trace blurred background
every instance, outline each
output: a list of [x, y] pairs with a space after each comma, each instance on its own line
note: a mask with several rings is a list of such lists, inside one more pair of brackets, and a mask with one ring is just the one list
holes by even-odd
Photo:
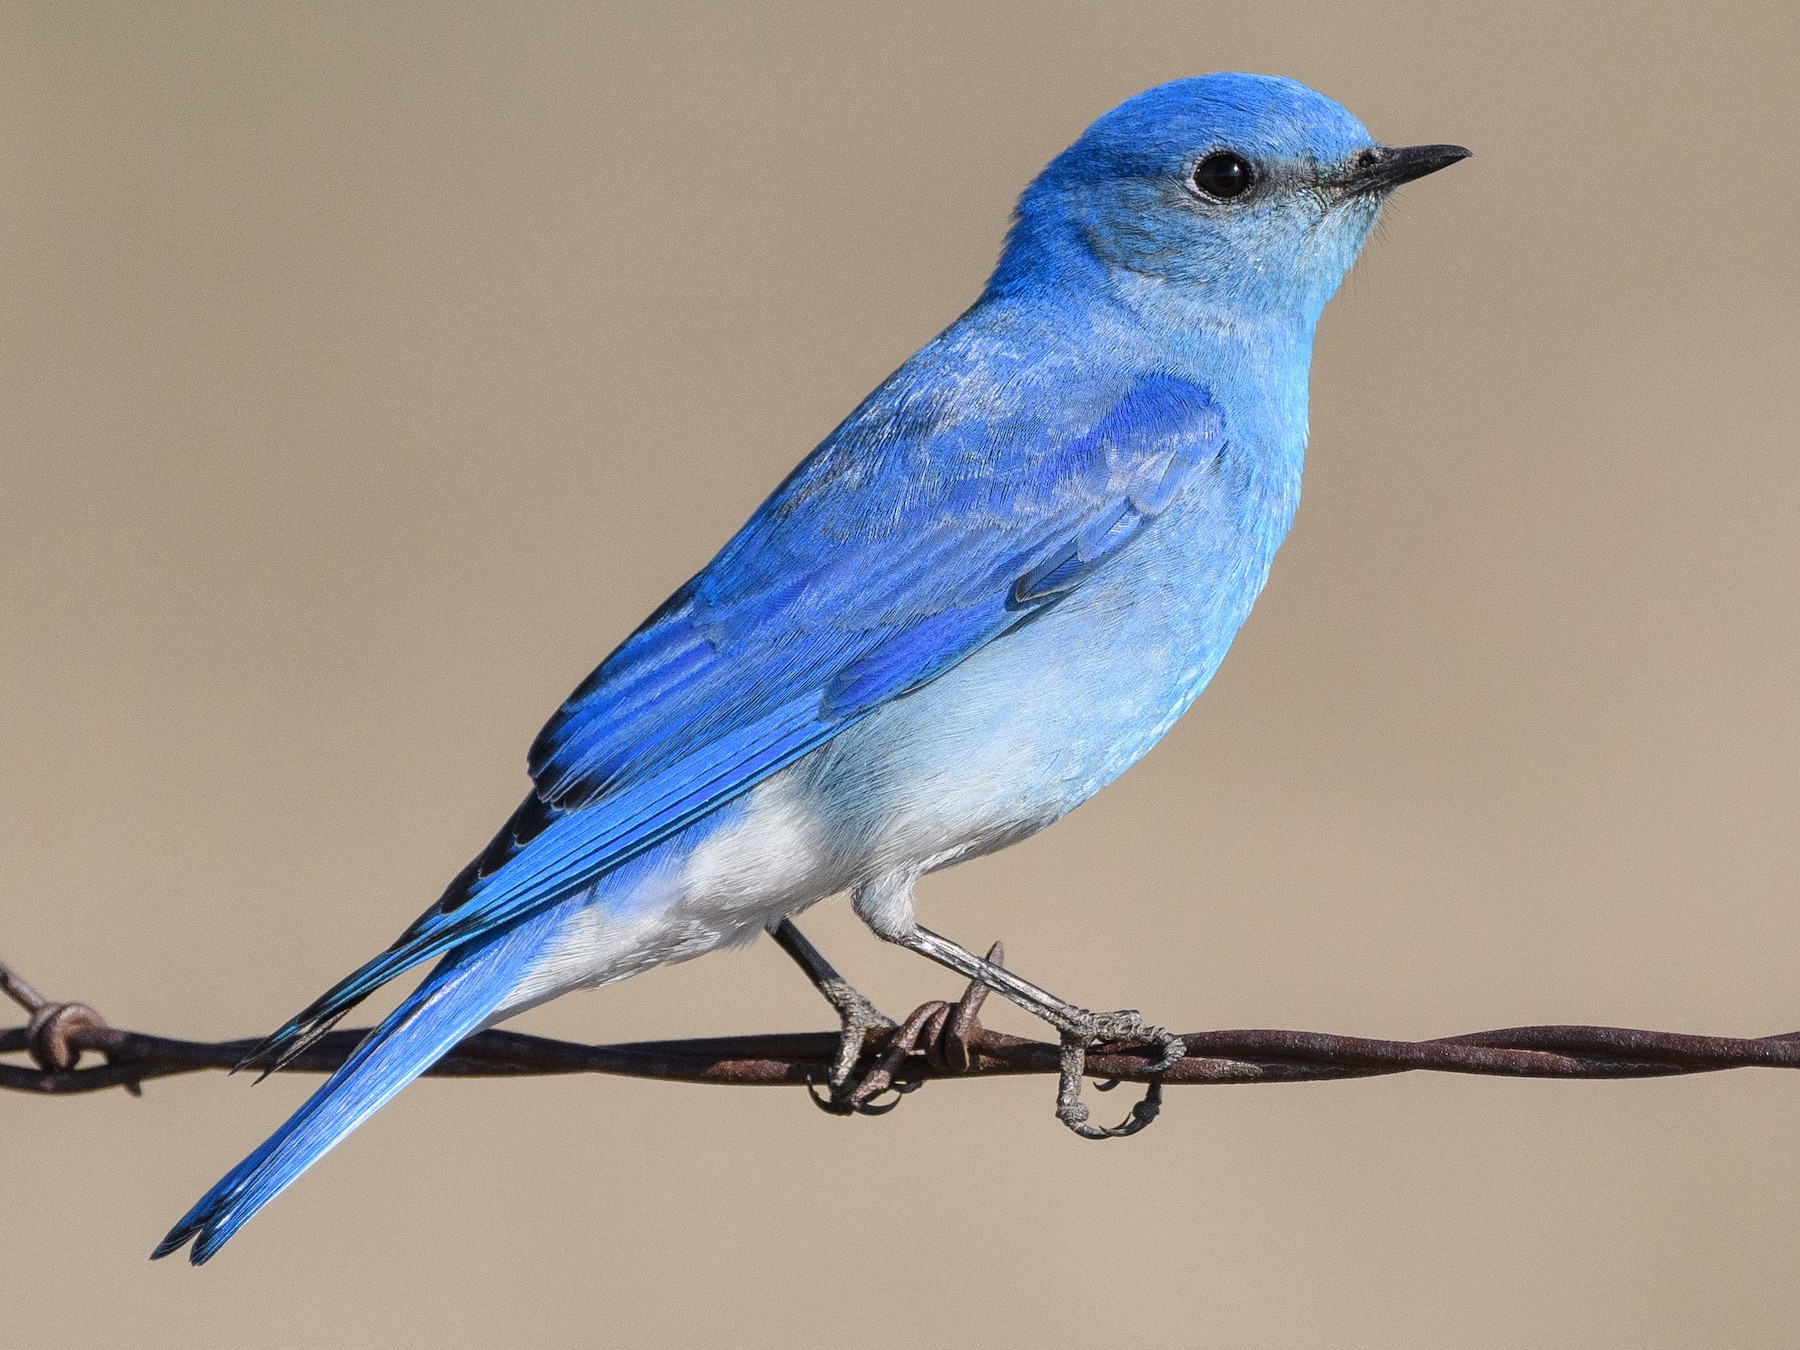
[[[265, 1032], [394, 935], [483, 841], [522, 791], [524, 746], [566, 693], [869, 388], [977, 294], [1020, 186], [1102, 110], [1157, 81], [1224, 67], [1291, 74], [1341, 100], [1384, 140], [1464, 142], [1475, 160], [1403, 192], [1321, 329], [1305, 503], [1258, 610], [1197, 711], [1122, 782], [1038, 840], [927, 882], [922, 917], [1074, 999], [1183, 1027], [1279, 1026], [1410, 1038], [1553, 1020], [1755, 1035], [1800, 1027], [1800, 421], [1794, 6], [1018, 5], [101, 5], [55, 1], [0, 10], [0, 698], [0, 955], [53, 996], [89, 1000], [118, 1025], [203, 1038]], [[170, 1221], [294, 1107], [315, 1080], [200, 1076], [91, 1099], [0, 1098], [0, 1338], [14, 1347], [959, 1344], [1455, 1347], [1792, 1345], [1800, 1227], [1800, 1079], [1748, 1072], [1666, 1082], [1568, 1084], [1436, 1078], [1179, 1091], [1149, 1134], [1096, 1148], [1055, 1124], [1049, 1079], [932, 1086], [880, 1121], [827, 1119], [797, 1094], [597, 1079], [415, 1085], [198, 1271], [144, 1259]], [[521, 1026], [587, 1040], [826, 1027], [829, 1013], [768, 942], [547, 1007]], [[873, 940], [838, 902], [806, 928], [892, 1014], [957, 988], [950, 976]]]

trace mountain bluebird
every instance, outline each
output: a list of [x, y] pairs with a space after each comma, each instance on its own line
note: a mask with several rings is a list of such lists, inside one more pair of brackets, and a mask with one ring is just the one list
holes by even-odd
[[1077, 1096], [1083, 1050], [1096, 1040], [1148, 1047], [1164, 1065], [1183, 1053], [1178, 1039], [1128, 1013], [1095, 1014], [1058, 998], [919, 925], [912, 893], [923, 874], [1027, 838], [1084, 801], [1147, 752], [1201, 692], [1249, 611], [1297, 506], [1307, 425], [1307, 376], [1315, 325], [1394, 188], [1467, 156], [1455, 146], [1382, 147], [1339, 105], [1288, 79], [1220, 73], [1152, 88], [1101, 117], [1025, 189], [996, 268], [976, 304], [890, 376], [784, 481], [721, 552], [612, 652], [552, 718], [529, 751], [532, 791], [494, 838], [399, 938], [271, 1036], [251, 1059], [273, 1068], [300, 1052], [379, 985], [434, 957], [431, 973], [277, 1132], [209, 1191], [155, 1249], [204, 1263], [260, 1207], [463, 1037], [548, 999], [774, 932], [839, 1008], [844, 1033], [829, 1087], [840, 1110], [859, 1104], [850, 1081], [868, 1029], [885, 1021], [831, 971], [790, 924], [797, 912], [842, 891], [874, 931], [1012, 999], [1055, 1026], [1066, 1052], [1057, 1115], [1083, 1135], [1103, 1137]]

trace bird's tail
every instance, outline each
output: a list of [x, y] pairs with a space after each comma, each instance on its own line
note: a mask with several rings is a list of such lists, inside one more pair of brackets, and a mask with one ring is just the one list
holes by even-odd
[[488, 1019], [545, 952], [565, 916], [559, 905], [448, 955], [414, 992], [359, 1045], [351, 1056], [273, 1135], [207, 1192], [155, 1248], [152, 1259], [168, 1256], [191, 1241], [190, 1262], [203, 1264], [252, 1216], [403, 1087]]

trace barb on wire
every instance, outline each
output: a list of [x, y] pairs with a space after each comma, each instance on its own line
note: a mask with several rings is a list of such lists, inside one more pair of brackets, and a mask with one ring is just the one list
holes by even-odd
[[[1156, 1051], [1099, 1049], [1087, 1057], [1087, 1075], [1105, 1080], [1178, 1085], [1321, 1081], [1423, 1071], [1538, 1078], [1611, 1079], [1680, 1075], [1749, 1067], [1800, 1068], [1800, 1032], [1750, 1039], [1590, 1026], [1535, 1026], [1412, 1042], [1279, 1030], [1225, 1030], [1183, 1034], [1187, 1055], [1159, 1073], [1148, 1070]], [[491, 1029], [467, 1039], [427, 1071], [436, 1076], [475, 1077], [600, 1073], [699, 1083], [802, 1087], [824, 1081], [838, 1048], [837, 1033], [796, 1033], [591, 1045]], [[26, 1025], [0, 1030], [0, 1056], [24, 1054], [29, 1064], [0, 1063], [0, 1088], [47, 1094], [71, 1094], [122, 1086], [135, 1093], [144, 1081], [203, 1070], [234, 1068], [258, 1039], [200, 1042], [115, 1029], [85, 1004], [49, 1000], [0, 962], [0, 991], [28, 1013]], [[951, 1076], [1057, 1074], [1061, 1047], [997, 1032], [981, 1026], [967, 995], [960, 1005], [929, 1003], [899, 1026], [870, 1034], [864, 1054], [889, 1084], [908, 1085]], [[323, 1073], [339, 1068], [367, 1030], [334, 1030], [283, 1068], [287, 1071]], [[102, 1062], [83, 1065], [90, 1053]]]

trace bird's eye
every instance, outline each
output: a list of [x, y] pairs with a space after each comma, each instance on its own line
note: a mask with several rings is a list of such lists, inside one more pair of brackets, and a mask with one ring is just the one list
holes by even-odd
[[1195, 188], [1207, 196], [1220, 200], [1230, 200], [1241, 196], [1253, 186], [1255, 178], [1254, 170], [1246, 159], [1233, 151], [1217, 151], [1202, 158], [1193, 170], [1192, 181]]

